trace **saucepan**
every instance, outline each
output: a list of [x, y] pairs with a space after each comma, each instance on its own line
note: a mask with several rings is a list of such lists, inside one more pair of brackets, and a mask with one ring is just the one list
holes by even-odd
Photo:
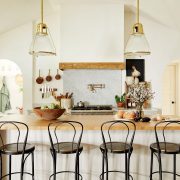
[[77, 104], [78, 107], [84, 107], [85, 105], [85, 103], [81, 101], [80, 100]]

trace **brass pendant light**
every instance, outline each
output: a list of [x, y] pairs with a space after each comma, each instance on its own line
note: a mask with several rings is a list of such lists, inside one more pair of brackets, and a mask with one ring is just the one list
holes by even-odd
[[41, 0], [41, 22], [37, 25], [36, 34], [35, 34], [32, 42], [31, 45], [29, 53], [32, 55], [39, 56], [43, 56], [56, 55], [56, 51], [51, 35], [49, 30], [47, 26], [44, 22], [43, 13], [43, 7], [44, 5], [43, 0]]
[[138, 55], [138, 56], [149, 55], [150, 53], [150, 48], [148, 42], [146, 38], [143, 30], [143, 26], [140, 22], [139, 19], [139, 0], [137, 0], [137, 21], [134, 25], [133, 28], [133, 32], [130, 36], [125, 49], [125, 56], [129, 56]]

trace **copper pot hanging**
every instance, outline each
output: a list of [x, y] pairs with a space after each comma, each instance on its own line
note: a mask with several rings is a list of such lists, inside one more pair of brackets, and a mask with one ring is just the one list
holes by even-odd
[[49, 68], [49, 73], [47, 77], [46, 75], [46, 81], [50, 82], [52, 80], [52, 76], [50, 74], [50, 70]]
[[55, 77], [56, 80], [60, 80], [61, 78], [61, 74], [60, 76], [59, 72], [57, 68], [57, 73]]
[[36, 78], [36, 83], [38, 84], [42, 84], [44, 80], [43, 77], [40, 76], [40, 68], [39, 71], [39, 76], [40, 77]]

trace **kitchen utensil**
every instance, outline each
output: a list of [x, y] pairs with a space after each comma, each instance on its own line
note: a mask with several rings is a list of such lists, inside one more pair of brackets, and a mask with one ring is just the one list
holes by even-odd
[[38, 84], [42, 84], [44, 80], [43, 77], [40, 76], [40, 68], [39, 70], [39, 76], [36, 80], [37, 85]]
[[56, 80], [60, 80], [61, 78], [61, 74], [60, 76], [59, 72], [57, 68], [57, 73], [55, 77]]
[[77, 103], [78, 108], [79, 107], [84, 107], [85, 106], [84, 102], [80, 101]]
[[41, 90], [42, 88], [42, 100], [44, 97], [44, 86], [42, 86]]
[[72, 92], [68, 97], [68, 98], [72, 98], [73, 94]]
[[65, 98], [68, 98], [68, 93], [69, 95], [68, 91], [65, 95]]
[[65, 110], [68, 111], [72, 106], [72, 100], [67, 98], [62, 98], [61, 101], [61, 108], [67, 109]]
[[46, 81], [50, 82], [52, 80], [52, 76], [50, 74], [50, 70], [49, 68], [49, 73], [47, 77], [46, 75]]

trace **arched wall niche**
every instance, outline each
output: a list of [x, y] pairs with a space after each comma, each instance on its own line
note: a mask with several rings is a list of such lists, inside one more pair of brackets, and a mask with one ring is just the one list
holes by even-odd
[[8, 114], [15, 113], [22, 113], [23, 105], [23, 77], [22, 72], [20, 68], [15, 62], [8, 59], [0, 59], [0, 113], [4, 113]]

